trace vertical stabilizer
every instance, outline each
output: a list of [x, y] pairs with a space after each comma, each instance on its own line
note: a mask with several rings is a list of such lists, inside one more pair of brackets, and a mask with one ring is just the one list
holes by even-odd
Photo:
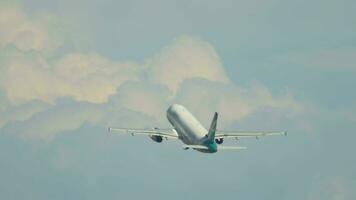
[[215, 112], [213, 119], [211, 123], [207, 137], [209, 141], [214, 141], [215, 137], [215, 135], [217, 124], [218, 114], [219, 113]]

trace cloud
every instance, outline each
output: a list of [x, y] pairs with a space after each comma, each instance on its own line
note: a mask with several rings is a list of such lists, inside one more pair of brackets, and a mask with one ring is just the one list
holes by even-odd
[[[101, 126], [120, 124], [125, 120], [125, 127], [132, 123], [132, 126], [144, 125], [148, 127], [148, 123], [133, 123], [136, 119], [127, 120], [125, 114], [137, 113], [131, 116], [141, 117], [152, 125], [168, 125], [165, 119], [165, 112], [168, 106], [173, 103], [181, 103], [187, 106], [205, 125], [209, 123], [213, 111], [217, 111], [222, 114], [219, 123], [221, 127], [227, 126], [250, 115], [259, 109], [265, 107], [280, 109], [285, 109], [288, 114], [303, 112], [303, 105], [295, 100], [292, 95], [286, 93], [279, 96], [274, 96], [269, 89], [257, 82], [248, 87], [240, 87], [229, 81], [214, 49], [209, 43], [192, 37], [185, 36], [176, 39], [169, 45], [161, 49], [159, 53], [148, 59], [142, 64], [134, 62], [113, 61], [94, 53], [72, 53], [51, 61], [37, 52], [24, 52], [14, 48], [3, 48], [0, 60], [2, 64], [0, 78], [1, 88], [6, 94], [10, 104], [3, 114], [2, 126], [6, 126], [7, 130], [12, 130], [28, 137], [50, 140], [58, 133], [76, 129], [86, 122]], [[38, 104], [47, 106], [31, 106], [34, 102], [43, 102]], [[71, 99], [64, 102], [63, 98]]]
[[[0, 100], [4, 102], [0, 111], [1, 116], [0, 126], [5, 128], [9, 132], [15, 132], [27, 137], [51, 140], [56, 134], [77, 129], [85, 123], [89, 123], [104, 127], [108, 125], [143, 126], [168, 125], [165, 119], [165, 112], [168, 106], [173, 103], [183, 103], [205, 123], [209, 123], [213, 111], [221, 112], [220, 126], [226, 126], [244, 118], [264, 107], [284, 109], [290, 114], [302, 112], [304, 106], [287, 93], [279, 96], [274, 96], [268, 88], [257, 82], [248, 87], [240, 87], [231, 82], [225, 72], [218, 54], [212, 45], [208, 42], [196, 37], [182, 36], [175, 39], [152, 56], [145, 59], [144, 62], [112, 60], [96, 53], [82, 53], [76, 51], [58, 54], [54, 53], [59, 47], [57, 39], [51, 35], [51, 27], [41, 22], [46, 21], [46, 15], [32, 16], [26, 15], [21, 9], [14, 7], [5, 7], [3, 15], [5, 19], [10, 18], [20, 24], [25, 24], [2, 33], [0, 52], [0, 89], [2, 93]], [[9, 36], [27, 32], [34, 42], [30, 43]], [[0, 27], [8, 27], [7, 20], [2, 20]]]
[[186, 79], [198, 77], [204, 79], [226, 83], [230, 81], [225, 73], [217, 53], [211, 44], [198, 38], [195, 38], [186, 36], [182, 36], [174, 40], [172, 44], [161, 49], [161, 51], [152, 57], [148, 59], [146, 64], [149, 69], [149, 75], [154, 82], [166, 85], [173, 91], [177, 91], [181, 83]]
[[33, 50], [44, 52], [44, 53], [51, 52], [58, 48], [61, 44], [61, 40], [56, 33], [56, 22], [53, 21], [53, 17], [47, 14], [43, 14], [38, 16], [30, 16], [25, 13], [21, 8], [17, 6], [7, 5], [2, 5], [0, 8], [0, 46], [13, 45], [19, 49], [24, 51]]
[[209, 81], [204, 79], [191, 79], [183, 82], [181, 89], [172, 102], [179, 102], [187, 106], [203, 120], [206, 124], [210, 123], [213, 111], [217, 111], [221, 114], [219, 124], [225, 126], [242, 119], [257, 111], [258, 109], [267, 107], [278, 110], [282, 108], [288, 110], [286, 114], [291, 115], [298, 113], [304, 112], [304, 108], [302, 104], [294, 99], [292, 95], [287, 93], [280, 96], [273, 96], [269, 89], [257, 82], [253, 83], [248, 87], [240, 87], [233, 84], [226, 84], [213, 81]]
[[[219, 123], [219, 128], [229, 127], [246, 118], [255, 114], [260, 115], [261, 109], [268, 108], [269, 110], [268, 114], [264, 113], [264, 117], [263, 121], [271, 115], [274, 120], [267, 120], [274, 124], [280, 124], [279, 120], [284, 119], [287, 115], [289, 119], [295, 119], [294, 116], [305, 112], [302, 104], [294, 100], [292, 96], [286, 95], [279, 97], [273, 97], [269, 90], [261, 85], [254, 85], [249, 88], [241, 88], [231, 84], [225, 84], [198, 78], [185, 80], [182, 84], [181, 88], [172, 99], [172, 93], [166, 86], [142, 81], [130, 81], [126, 82], [119, 87], [116, 94], [111, 96], [106, 103], [94, 103], [79, 101], [72, 98], [66, 98], [57, 100], [53, 105], [44, 104], [39, 102], [31, 102], [12, 108], [5, 112], [1, 113], [6, 119], [3, 124], [7, 133], [13, 132], [26, 137], [50, 141], [58, 134], [80, 128], [84, 123], [88, 123], [105, 128], [109, 126], [134, 127], [141, 128], [151, 128], [156, 126], [163, 127], [169, 127], [166, 120], [165, 111], [170, 104], [177, 103], [181, 103], [194, 113], [204, 125], [209, 125], [213, 112], [217, 110], [220, 114]], [[278, 114], [282, 109], [283, 115]]]
[[26, 52], [10, 47], [1, 49], [2, 54], [0, 61], [2, 63], [0, 79], [1, 88], [6, 91], [10, 101], [16, 104], [37, 99], [50, 103], [53, 103], [58, 98], [65, 96], [71, 96], [80, 101], [86, 101], [96, 103], [104, 103], [110, 95], [114, 94], [117, 88], [123, 83], [128, 80], [138, 80], [140, 76], [146, 75], [150, 82], [167, 86], [171, 91], [176, 92], [182, 82], [186, 79], [199, 77], [209, 80], [225, 83], [229, 81], [220, 62], [219, 58], [213, 47], [207, 42], [194, 38], [184, 36], [178, 38], [171, 44], [165, 47], [157, 54], [152, 57], [147, 59], [145, 63], [132, 62], [128, 61], [113, 61], [94, 53], [71, 53], [53, 61], [48, 59], [38, 52]]
[[29, 119], [22, 121], [16, 121], [9, 123], [3, 128], [5, 133], [11, 133], [16, 134], [22, 137], [29, 138], [35, 138], [43, 140], [48, 141], [52, 140], [54, 136], [58, 133], [76, 129], [81, 127], [86, 122], [90, 123], [94, 123], [98, 121], [105, 112], [100, 106], [85, 102], [78, 102], [72, 99], [64, 98], [57, 101], [55, 106], [52, 106], [40, 112], [33, 114]]
[[169, 106], [168, 101], [172, 94], [166, 86], [159, 84], [154, 84], [149, 82], [139, 81], [128, 81], [121, 86], [118, 90], [116, 94], [110, 97], [108, 104], [118, 107], [124, 108], [141, 113], [144, 113], [156, 119], [165, 119], [165, 109]]
[[77, 101], [85, 101], [97, 103], [102, 103], [106, 101], [109, 96], [115, 93], [117, 87], [125, 81], [137, 79], [138, 73], [138, 67], [136, 64], [127, 62], [114, 62], [94, 53], [90, 54], [85, 54], [75, 53], [67, 55], [53, 62], [49, 61], [39, 53], [33, 52], [23, 52], [13, 48], [2, 49], [2, 56], [0, 56], [0, 62], [2, 66], [0, 69], [0, 87], [6, 91], [9, 100], [14, 104], [22, 103], [33, 100], [40, 100], [45, 102], [52, 103], [58, 98], [68, 96], [74, 97]]
[[2, 127], [9, 122], [16, 121], [25, 121], [31, 118], [34, 114], [42, 112], [46, 110], [51, 106], [43, 102], [34, 100], [17, 106], [8, 106], [4, 109], [0, 111], [0, 128]]
[[8, 100], [5, 92], [4, 91], [0, 89], [0, 112], [4, 111], [8, 106], [9, 105], [9, 101]]

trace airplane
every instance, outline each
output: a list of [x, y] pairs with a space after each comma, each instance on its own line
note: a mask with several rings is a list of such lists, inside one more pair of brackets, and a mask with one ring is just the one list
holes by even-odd
[[287, 132], [248, 132], [226, 131], [217, 130], [218, 113], [215, 111], [209, 130], [205, 129], [203, 125], [183, 106], [178, 104], [172, 104], [167, 110], [166, 114], [168, 120], [173, 127], [174, 128], [162, 129], [157, 128], [149, 129], [139, 129], [121, 128], [109, 127], [108, 132], [117, 131], [123, 133], [131, 134], [132, 136], [137, 135], [148, 135], [154, 142], [161, 143], [164, 137], [166, 139], [179, 139], [184, 143], [183, 150], [193, 149], [205, 153], [215, 153], [219, 150], [239, 150], [246, 149], [246, 147], [234, 146], [225, 146], [221, 145], [226, 138], [233, 138], [237, 139], [242, 138], [255, 138], [257, 139], [264, 136], [287, 135]]

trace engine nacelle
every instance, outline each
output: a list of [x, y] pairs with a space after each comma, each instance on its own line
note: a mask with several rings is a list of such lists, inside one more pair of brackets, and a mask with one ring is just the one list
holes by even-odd
[[223, 138], [216, 138], [215, 141], [217, 144], [222, 144], [223, 142]]
[[162, 136], [153, 135], [149, 137], [154, 141], [158, 143], [161, 143], [163, 140]]

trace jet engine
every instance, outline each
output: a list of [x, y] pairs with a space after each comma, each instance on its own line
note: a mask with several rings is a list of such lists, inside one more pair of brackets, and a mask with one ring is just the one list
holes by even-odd
[[158, 143], [161, 143], [163, 140], [162, 136], [153, 135], [149, 137], [154, 141]]
[[217, 144], [222, 144], [223, 142], [223, 138], [216, 138], [215, 141]]

